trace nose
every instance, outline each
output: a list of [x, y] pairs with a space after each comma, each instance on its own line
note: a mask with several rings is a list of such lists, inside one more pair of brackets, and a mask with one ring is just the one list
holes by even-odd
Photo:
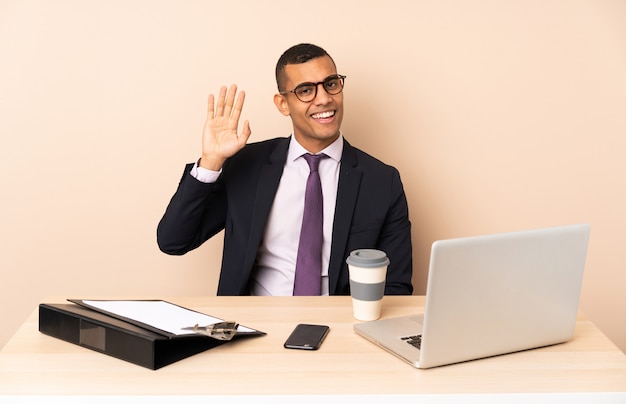
[[[332, 99], [332, 97], [325, 89], [323, 83], [318, 83], [317, 86], [316, 91], [316, 95], [314, 101], [318, 104], [325, 104], [329, 103]], [[321, 87], [321, 92], [320, 89], [320, 85]]]

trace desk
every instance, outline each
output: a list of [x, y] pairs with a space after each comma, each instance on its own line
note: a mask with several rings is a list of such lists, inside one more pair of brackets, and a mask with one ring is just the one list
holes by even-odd
[[[197, 397], [208, 395], [266, 395], [284, 397], [291, 395], [342, 395], [342, 399], [360, 394], [434, 397], [468, 395], [475, 397], [493, 393], [521, 395], [537, 402], [535, 394], [544, 397], [575, 394], [590, 399], [588, 393], [594, 393], [593, 401], [626, 402], [626, 356], [583, 315], [579, 315], [573, 339], [568, 343], [438, 368], [417, 370], [354, 333], [350, 297], [328, 297], [219, 297], [169, 298], [165, 300], [225, 319], [233, 319], [247, 326], [267, 332], [266, 336], [243, 339], [204, 352], [154, 371], [39, 333], [36, 309], [0, 353], [0, 401], [6, 402], [2, 396], [14, 398], [26, 394], [72, 396], [98, 395], [133, 396], [159, 396], [186, 395]], [[330, 325], [330, 333], [319, 351], [286, 350], [281, 345], [298, 322]], [[391, 317], [423, 312], [424, 296], [385, 296], [382, 317]], [[49, 299], [44, 303], [63, 303], [64, 299]]]

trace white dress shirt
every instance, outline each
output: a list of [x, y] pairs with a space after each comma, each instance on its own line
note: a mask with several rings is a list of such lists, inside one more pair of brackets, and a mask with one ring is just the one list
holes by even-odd
[[[306, 184], [310, 169], [302, 155], [308, 153], [292, 135], [284, 169], [268, 219], [263, 238], [257, 254], [256, 270], [252, 275], [250, 287], [252, 295], [292, 295], [294, 282], [298, 246], [303, 215]], [[329, 295], [328, 268], [332, 236], [332, 231], [343, 143], [341, 134], [338, 139], [321, 152], [330, 157], [321, 160], [319, 170], [324, 201], [323, 239], [322, 250], [322, 295]], [[203, 182], [215, 182], [221, 173], [205, 169], [196, 165], [191, 169], [191, 175]]]

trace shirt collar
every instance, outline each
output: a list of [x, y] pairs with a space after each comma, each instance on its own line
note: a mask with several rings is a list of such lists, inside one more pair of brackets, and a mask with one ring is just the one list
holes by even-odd
[[[341, 133], [340, 133], [339, 137], [332, 143], [324, 149], [317, 154], [324, 153], [332, 159], [340, 163], [343, 150], [343, 137]], [[303, 146], [299, 144], [295, 137], [292, 134], [289, 146], [287, 160], [288, 162], [292, 162], [306, 153], [309, 153]]]

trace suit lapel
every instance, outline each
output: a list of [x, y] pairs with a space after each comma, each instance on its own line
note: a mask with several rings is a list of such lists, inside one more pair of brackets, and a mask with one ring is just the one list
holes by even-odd
[[271, 207], [284, 169], [290, 138], [287, 138], [280, 141], [270, 153], [269, 157], [266, 163], [262, 166], [258, 175], [257, 186], [254, 201], [251, 200], [253, 212], [249, 236], [248, 248], [245, 253], [244, 270], [249, 271], [253, 268], [260, 243], [262, 239]]
[[358, 169], [356, 155], [354, 149], [345, 139], [338, 184], [337, 198], [335, 211], [329, 268], [329, 288], [330, 294], [334, 294], [336, 290], [341, 269], [344, 263], [344, 255], [350, 231], [353, 213], [362, 176], [362, 171]]

